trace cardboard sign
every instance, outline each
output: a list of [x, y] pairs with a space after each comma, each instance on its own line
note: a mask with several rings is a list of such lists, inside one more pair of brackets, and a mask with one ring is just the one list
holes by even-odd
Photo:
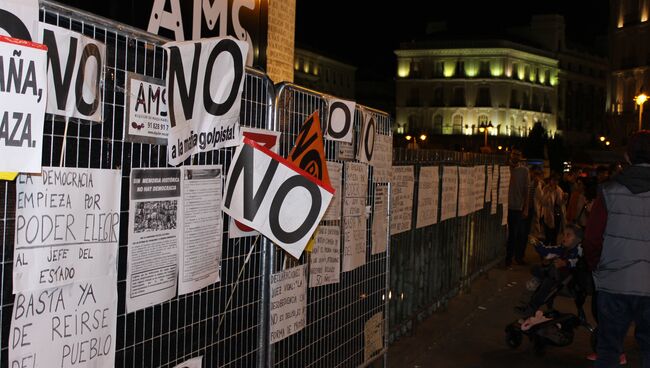
[[373, 164], [373, 160], [376, 138], [376, 124], [374, 115], [368, 111], [362, 110], [363, 122], [360, 136], [361, 137], [358, 143], [357, 152], [357, 157], [359, 161], [364, 163]]
[[0, 36], [0, 158], [0, 171], [37, 173], [41, 171], [44, 119], [47, 96], [47, 77], [46, 70], [47, 48], [43, 45], [4, 36]]
[[411, 230], [414, 194], [414, 166], [393, 166], [392, 184], [393, 183], [391, 194], [391, 235], [393, 235]]
[[7, 36], [28, 41], [34, 41], [38, 39], [39, 20], [39, 9], [38, 0], [3, 0], [0, 4], [0, 35]]
[[331, 140], [352, 143], [354, 128], [353, 130], [356, 102], [333, 98], [329, 98], [327, 101], [329, 106], [328, 113], [328, 117], [326, 134], [325, 137]]
[[126, 110], [127, 116], [125, 120], [126, 127], [125, 132], [125, 140], [133, 142], [163, 145], [167, 144], [167, 139], [169, 132], [169, 123], [167, 107], [167, 92], [164, 80], [129, 72], [127, 74], [127, 86], [128, 94]]
[[301, 128], [293, 148], [289, 154], [288, 159], [295, 165], [306, 172], [313, 177], [330, 186], [330, 181], [325, 156], [322, 133], [320, 127], [319, 113], [316, 111], [305, 121]]
[[106, 56], [106, 48], [104, 44], [79, 33], [48, 24], [41, 23], [42, 32], [40, 42], [46, 45], [48, 49], [48, 86], [47, 113], [99, 122], [103, 120], [101, 84]]
[[439, 174], [439, 166], [423, 167], [420, 168], [418, 186], [418, 200], [417, 209], [416, 228], [420, 228], [436, 224], [438, 219], [439, 197], [439, 183], [440, 179]]
[[299, 258], [333, 197], [334, 192], [332, 188], [315, 179], [286, 160], [249, 139], [244, 137], [243, 142], [237, 149], [228, 173], [222, 209], [230, 216], [265, 235], [295, 258]]
[[169, 114], [171, 130], [168, 139], [168, 160], [171, 165], [178, 165], [192, 154], [237, 145], [240, 139], [239, 119], [242, 93], [244, 85], [244, 61], [248, 52], [248, 44], [230, 37], [181, 42], [172, 42], [165, 45], [168, 57], [167, 88], [169, 99]]

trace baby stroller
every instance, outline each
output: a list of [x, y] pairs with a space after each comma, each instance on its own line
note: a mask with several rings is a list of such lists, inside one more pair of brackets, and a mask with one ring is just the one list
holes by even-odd
[[[593, 291], [593, 281], [583, 259], [579, 259], [577, 266], [560, 282], [554, 287], [545, 300], [546, 312], [538, 311], [531, 321], [519, 319], [507, 325], [505, 329], [505, 340], [507, 345], [514, 349], [518, 348], [522, 343], [524, 336], [528, 337], [532, 344], [533, 350], [537, 355], [543, 355], [546, 351], [546, 347], [551, 346], [561, 347], [570, 345], [573, 341], [575, 330], [582, 327], [592, 334], [592, 345], [595, 344], [595, 336], [594, 327], [588, 322], [583, 308], [587, 295]], [[575, 301], [576, 313], [565, 313], [555, 310], [553, 306], [555, 299], [559, 295], [569, 296]]]

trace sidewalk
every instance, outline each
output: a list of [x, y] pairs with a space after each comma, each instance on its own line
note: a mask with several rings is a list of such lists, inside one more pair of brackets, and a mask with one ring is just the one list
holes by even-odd
[[[529, 278], [529, 266], [515, 266], [510, 269], [496, 268], [475, 280], [469, 292], [460, 295], [450, 301], [447, 310], [435, 313], [416, 327], [412, 336], [402, 338], [390, 346], [388, 354], [389, 367], [403, 368], [430, 367], [497, 368], [516, 367], [532, 368], [543, 367], [591, 367], [592, 363], [584, 358], [591, 352], [589, 331], [582, 329], [577, 330], [572, 344], [564, 348], [548, 347], [545, 355], [540, 357], [533, 353], [530, 343], [527, 338], [517, 350], [510, 349], [504, 342], [504, 327], [517, 318], [513, 308], [521, 298], [526, 282]], [[626, 350], [628, 354], [629, 367], [640, 367], [639, 352], [630, 329], [626, 343]], [[563, 311], [575, 313], [575, 306], [572, 299], [557, 297], [556, 308]], [[584, 308], [589, 315], [590, 303], [589, 298]]]

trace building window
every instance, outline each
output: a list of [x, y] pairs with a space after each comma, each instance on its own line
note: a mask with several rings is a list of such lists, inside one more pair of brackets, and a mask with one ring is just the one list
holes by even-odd
[[456, 68], [455, 75], [459, 76], [463, 76], [465, 75], [464, 68], [464, 61], [459, 60], [456, 64]]
[[512, 91], [511, 89], [510, 108], [519, 109], [521, 108], [520, 103], [519, 97], [519, 93], [518, 91], [513, 89]]
[[433, 133], [436, 134], [443, 134], [443, 118], [441, 115], [437, 114], [436, 114], [433, 119]]
[[435, 107], [443, 107], [444, 105], [444, 95], [443, 88], [441, 87], [436, 87], [434, 90], [434, 94], [432, 102], [432, 106]]
[[484, 114], [478, 116], [478, 121], [479, 127], [482, 124], [486, 124], [487, 126], [488, 120], [488, 116]]
[[475, 107], [492, 107], [491, 100], [490, 87], [479, 87], [478, 90], [476, 103]]
[[462, 87], [457, 87], [453, 89], [452, 106], [457, 107], [465, 107], [466, 105], [465, 93], [465, 89]]
[[408, 131], [412, 133], [418, 132], [421, 128], [421, 126], [419, 118], [415, 115], [411, 115], [410, 117], [409, 115]]
[[407, 102], [407, 106], [416, 107], [420, 106], [420, 92], [418, 88], [411, 88], [409, 98]]
[[522, 109], [526, 110], [530, 110], [530, 97], [528, 93], [527, 92], [523, 92], [523, 98], [522, 105]]
[[540, 112], [541, 110], [541, 105], [539, 96], [537, 93], [533, 93], [532, 96], [532, 110]]
[[434, 68], [434, 72], [433, 77], [435, 78], [439, 78], [444, 76], [444, 63], [442, 62], [436, 62]]
[[458, 114], [453, 117], [453, 121], [452, 134], [462, 134], [463, 124], [463, 116], [459, 114]]
[[479, 75], [482, 77], [490, 77], [490, 65], [489, 61], [482, 61], [480, 62]]

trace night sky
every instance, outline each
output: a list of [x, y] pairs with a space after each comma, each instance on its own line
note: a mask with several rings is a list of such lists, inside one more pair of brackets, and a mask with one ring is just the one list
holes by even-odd
[[400, 43], [424, 37], [425, 25], [431, 21], [446, 21], [450, 32], [483, 35], [494, 32], [504, 32], [506, 28], [528, 25], [533, 14], [564, 14], [568, 40], [583, 44], [593, 43], [598, 38], [607, 34], [609, 4], [608, 0], [586, 0], [491, 1], [469, 1], [453, 0], [444, 2], [439, 0], [427, 1], [401, 0], [389, 3], [397, 5], [387, 6], [381, 2], [332, 0], [328, 1], [297, 0], [296, 19], [296, 46], [307, 48], [333, 58], [359, 67], [362, 73], [373, 72], [388, 79], [394, 75], [395, 58], [393, 51], [398, 48]]

